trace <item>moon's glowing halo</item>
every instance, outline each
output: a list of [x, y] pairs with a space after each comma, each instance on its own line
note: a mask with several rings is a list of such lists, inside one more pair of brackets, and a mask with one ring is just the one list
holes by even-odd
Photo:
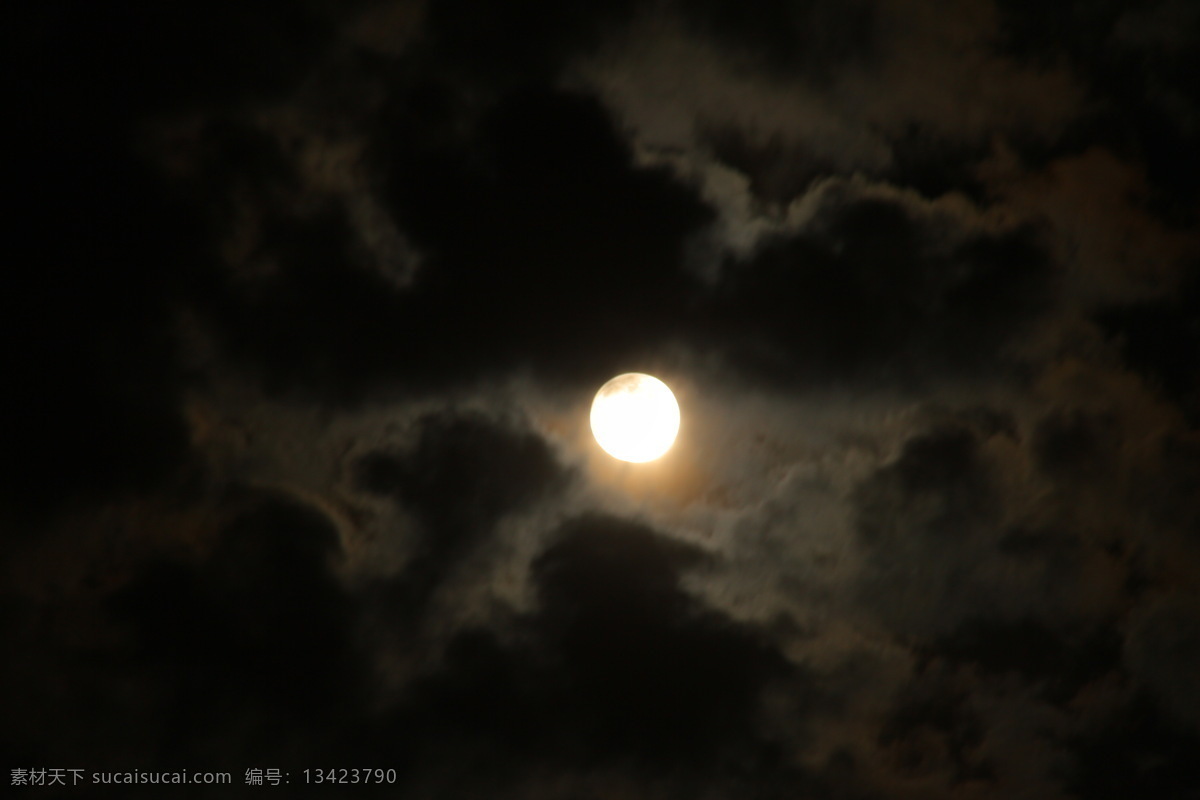
[[657, 459], [667, 452], [675, 441], [680, 423], [680, 412], [678, 404], [671, 390], [659, 379], [642, 373], [627, 373], [614, 377], [601, 387], [592, 404], [590, 418], [592, 432], [597, 442], [608, 454], [622, 461], [641, 463]]

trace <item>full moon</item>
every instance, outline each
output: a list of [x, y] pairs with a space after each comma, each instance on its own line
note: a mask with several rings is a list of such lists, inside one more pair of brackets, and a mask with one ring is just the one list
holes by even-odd
[[637, 463], [647, 462], [659, 458], [670, 449], [677, 435], [680, 423], [680, 410], [673, 393], [662, 381], [650, 375], [639, 373], [626, 373], [613, 378], [603, 385], [594, 398], [590, 415], [591, 429], [598, 443], [608, 454], [620, 460]]

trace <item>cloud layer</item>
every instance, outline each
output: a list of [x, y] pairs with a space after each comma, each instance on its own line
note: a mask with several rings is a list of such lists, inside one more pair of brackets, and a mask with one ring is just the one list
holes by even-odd
[[[1196, 797], [1200, 740], [1200, 503], [1200, 356], [1194, 52], [1185, 3], [1066, 10], [1021, 2], [582, 3], [376, 2], [65, 13], [48, 6], [18, 20], [24, 115], [17, 115], [21, 290], [4, 294], [11, 352], [3, 449], [15, 469], [3, 487], [6, 750], [14, 768], [230, 770], [273, 767], [289, 771], [354, 765], [396, 769], [398, 796], [530, 798]], [[659, 374], [678, 394], [684, 416], [677, 446], [658, 463], [619, 465], [597, 449], [587, 428], [587, 404], [603, 381], [625, 370]]]

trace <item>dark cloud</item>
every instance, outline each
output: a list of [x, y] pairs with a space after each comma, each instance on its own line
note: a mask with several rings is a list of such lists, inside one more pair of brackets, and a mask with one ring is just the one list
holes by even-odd
[[938, 233], [911, 215], [901, 202], [861, 198], [827, 209], [818, 229], [768, 243], [749, 263], [728, 269], [713, 331], [721, 336], [714, 346], [728, 348], [739, 364], [775, 375], [794, 375], [797, 381], [862, 378], [898, 382], [921, 381], [929, 370], [965, 373], [1006, 369], [1001, 349], [1046, 307], [1055, 272], [1035, 230], [1019, 229], [1004, 233], [973, 235], [946, 251]]
[[21, 291], [5, 293], [5, 339], [17, 343], [8, 378], [8, 415], [23, 422], [6, 430], [3, 448], [20, 468], [9, 498], [26, 518], [32, 507], [58, 506], [80, 496], [147, 488], [170, 476], [186, 457], [187, 439], [178, 410], [179, 372], [173, 315], [188, 277], [212, 246], [205, 238], [204, 208], [166, 183], [139, 147], [140, 125], [152, 115], [209, 104], [231, 104], [278, 94], [296, 83], [330, 39], [330, 9], [284, 3], [182, 3], [168, 9], [124, 2], [101, 11], [52, 1], [14, 14], [15, 107], [10, 133], [16, 134], [11, 185], [22, 193], [25, 214], [12, 248], [21, 255]]
[[902, 693], [880, 730], [878, 744], [889, 752], [899, 774], [918, 777], [938, 772], [946, 762], [950, 765], [949, 781], [953, 786], [968, 781], [992, 782], [994, 767], [977, 753], [985, 734], [984, 721], [970, 707], [970, 694], [962, 688], [952, 688], [944, 677], [935, 675], [920, 675]]
[[568, 59], [597, 44], [602, 36], [627, 21], [637, 3], [628, 0], [606, 3], [556, 3], [549, 0], [518, 0], [501, 8], [481, 0], [449, 0], [430, 4], [427, 22], [428, 34], [437, 53], [455, 66], [469, 70], [476, 79], [493, 80], [552, 82], [557, 72]]
[[1129, 365], [1143, 375], [1180, 407], [1194, 425], [1200, 420], [1200, 340], [1200, 268], [1193, 266], [1182, 289], [1169, 299], [1133, 304], [1104, 310], [1098, 316], [1098, 321], [1104, 331], [1118, 342]]
[[814, 0], [795, 2], [779, 0], [758, 4], [752, 9], [732, 0], [704, 0], [683, 5], [684, 17], [702, 35], [714, 38], [740, 56], [748, 57], [777, 72], [791, 76], [798, 73], [815, 80], [828, 79], [833, 69], [870, 60], [878, 47], [877, 4], [869, 0], [838, 4]]
[[778, 134], [762, 142], [756, 141], [747, 132], [736, 127], [729, 126], [706, 131], [705, 137], [719, 161], [736, 169], [748, 178], [750, 189], [754, 196], [767, 203], [786, 204], [803, 194], [814, 180], [837, 173], [836, 166], [817, 153], [812, 152], [801, 143], [790, 143]]
[[859, 487], [859, 534], [869, 543], [904, 547], [906, 542], [927, 538], [942, 540], [949, 545], [969, 537], [974, 529], [989, 516], [996, 502], [987, 464], [979, 451], [979, 440], [973, 431], [966, 427], [948, 426], [921, 435], [907, 442], [895, 463], [883, 468]]
[[401, 289], [363, 266], [359, 240], [344, 211], [333, 205], [302, 216], [272, 215], [263, 221], [258, 257], [276, 263], [278, 271], [248, 290], [233, 283], [218, 291], [208, 313], [226, 350], [264, 373], [269, 389], [305, 393], [337, 402], [358, 402], [372, 386], [392, 384], [415, 390], [465, 381], [519, 366], [532, 367], [554, 379], [597, 378], [618, 369], [678, 334], [693, 288], [681, 265], [684, 239], [711, 218], [704, 204], [661, 169], [637, 168], [602, 107], [586, 96], [543, 90], [514, 93], [487, 110], [464, 142], [433, 136], [423, 144], [421, 127], [440, 115], [427, 109], [456, 100], [430, 89], [408, 93], [393, 112], [396, 125], [379, 133], [382, 160], [390, 164], [387, 180], [388, 207], [423, 255], [413, 286]]
[[[213, 290], [202, 297], [202, 308], [224, 352], [260, 376], [267, 390], [274, 394], [299, 394], [338, 404], [360, 403], [368, 389], [393, 382], [410, 385], [411, 377], [437, 367], [426, 353], [432, 332], [417, 327], [393, 284], [355, 262], [356, 237], [343, 208], [329, 206], [299, 217], [280, 215], [265, 222], [257, 256], [277, 264], [277, 269], [246, 288], [236, 281], [214, 282]], [[294, 323], [303, 318], [303, 327]]]
[[605, 110], [590, 96], [535, 89], [510, 95], [485, 113], [467, 147], [457, 150], [404, 147], [404, 139], [388, 141], [388, 197], [397, 219], [427, 256], [426, 267], [416, 278], [415, 305], [430, 328], [453, 318], [455, 342], [440, 342], [468, 369], [472, 363], [528, 363], [551, 372], [576, 373], [588, 362], [588, 370], [609, 370], [674, 335], [693, 290], [681, 264], [684, 239], [712, 219], [710, 209], [664, 170], [637, 167]]
[[981, 437], [968, 427], [950, 423], [909, 439], [896, 461], [879, 469], [854, 488], [855, 532], [863, 547], [867, 570], [854, 589], [859, 601], [880, 617], [900, 636], [924, 635], [992, 606], [1001, 599], [988, 596], [998, 589], [981, 558], [994, 562], [999, 517], [1003, 508], [994, 466], [983, 450]]
[[420, 613], [432, 592], [437, 589], [454, 565], [490, 537], [502, 516], [526, 508], [565, 486], [569, 475], [544, 440], [530, 432], [510, 427], [476, 414], [441, 413], [419, 420], [416, 445], [408, 452], [373, 451], [360, 457], [354, 466], [357, 484], [366, 491], [393, 498], [415, 516], [421, 525], [420, 540], [404, 574], [395, 579], [387, 593], [401, 614]]
[[450, 643], [443, 666], [411, 688], [411, 699], [401, 714], [415, 759], [441, 764], [449, 757], [468, 787], [491, 786], [501, 789], [522, 776], [508, 765], [527, 761], [564, 776], [576, 774], [583, 778], [613, 768], [629, 768], [649, 778], [683, 775], [684, 786], [734, 780], [748, 765], [781, 782], [791, 773], [774, 745], [760, 734], [756, 721], [765, 688], [774, 681], [803, 684], [803, 674], [783, 658], [759, 629], [739, 624], [684, 592], [679, 583], [685, 570], [703, 561], [701, 553], [638, 524], [598, 515], [570, 520], [552, 534], [551, 544], [532, 564], [539, 609], [501, 639], [486, 630], [465, 630]]
[[1200, 444], [1192, 434], [1182, 432], [1165, 436], [1161, 440], [1158, 455], [1161, 459], [1162, 472], [1153, 477], [1139, 500], [1145, 503], [1165, 523], [1193, 535], [1200, 530], [1200, 512], [1188, 487], [1193, 486], [1200, 475]]
[[953, 192], [961, 193], [981, 205], [987, 205], [987, 192], [978, 173], [978, 166], [988, 155], [990, 144], [981, 141], [963, 142], [926, 130], [922, 126], [914, 125], [892, 141], [892, 162], [881, 176], [893, 184], [910, 187], [926, 197], [937, 197]]
[[1121, 636], [1110, 626], [1102, 625], [1091, 631], [1053, 630], [1032, 617], [1010, 621], [980, 618], [966, 621], [952, 633], [920, 648], [924, 658], [939, 658], [948, 663], [972, 665], [986, 675], [1016, 675], [1031, 684], [1051, 702], [1062, 704], [1070, 702], [1080, 689], [1120, 666]]
[[1170, 1], [1150, 4], [1111, 3], [1046, 5], [1026, 0], [1004, 0], [997, 4], [1001, 21], [1001, 41], [1004, 49], [1021, 57], [1043, 62], [1068, 60], [1074, 72], [1086, 82], [1093, 99], [1091, 111], [1062, 143], [1076, 152], [1083, 139], [1102, 142], [1118, 152], [1144, 164], [1155, 189], [1149, 205], [1166, 218], [1186, 227], [1195, 222], [1191, 212], [1197, 200], [1197, 160], [1192, 156], [1200, 133], [1194, 113], [1200, 96], [1191, 77], [1197, 71], [1196, 28], [1184, 4]]
[[1200, 732], [1200, 693], [1191, 677], [1200, 661], [1200, 599], [1193, 594], [1178, 592], [1152, 599], [1138, 610], [1130, 621], [1130, 629], [1125, 648], [1125, 660], [1130, 670], [1168, 718], [1189, 728], [1193, 733]]
[[1113, 712], [1103, 723], [1071, 743], [1076, 759], [1074, 768], [1067, 777], [1067, 787], [1080, 795], [1106, 799], [1128, 796], [1129, 791], [1158, 797], [1186, 800], [1197, 797], [1197, 770], [1192, 756], [1200, 744], [1200, 739], [1194, 733], [1183, 730], [1165, 718], [1161, 711], [1141, 697], [1134, 697]]
[[753, 740], [754, 709], [765, 682], [792, 672], [785, 660], [759, 635], [740, 628], [721, 614], [702, 608], [679, 588], [680, 569], [697, 555], [640, 527], [603, 519], [584, 519], [566, 526], [559, 541], [533, 564], [546, 628], [557, 642], [573, 676], [571, 690], [594, 702], [596, 744], [649, 753], [665, 752], [696, 759], [726, 741]]
[[198, 757], [231, 729], [242, 728], [241, 743], [219, 742], [225, 752], [245, 747], [261, 756], [281, 754], [298, 739], [316, 734], [322, 725], [336, 726], [343, 706], [355, 700], [358, 675], [350, 658], [349, 604], [329, 569], [340, 547], [334, 526], [319, 512], [276, 499], [249, 510], [225, 527], [212, 554], [201, 566], [153, 565], [113, 599], [115, 613], [133, 627], [134, 664], [146, 670], [161, 704], [164, 726], [160, 733], [167, 748]]
[[[750, 372], [788, 371], [838, 379], [870, 375], [905, 382], [945, 368], [970, 371], [1005, 368], [1000, 350], [1045, 309], [1056, 277], [1038, 229], [969, 233], [948, 245], [939, 223], [922, 219], [897, 199], [851, 198], [826, 210], [816, 229], [768, 243], [748, 264], [731, 266], [714, 296], [683, 269], [684, 243], [713, 218], [707, 206], [663, 170], [637, 167], [604, 110], [588, 96], [542, 91], [521, 91], [498, 102], [474, 121], [453, 88], [429, 86], [400, 95], [386, 117], [394, 122], [380, 134], [380, 157], [389, 164], [387, 198], [397, 222], [423, 254], [413, 285], [402, 290], [365, 267], [356, 234], [344, 212], [333, 206], [305, 216], [263, 220], [259, 256], [278, 264], [278, 273], [223, 303], [213, 317], [227, 349], [266, 373], [269, 386], [354, 401], [375, 385], [393, 383], [419, 388], [458, 381], [514, 365], [531, 366], [549, 377], [582, 380], [625, 369], [659, 345], [680, 342], [719, 348]], [[454, 120], [467, 120], [467, 137], [451, 135]]]
[[1069, 412], [1055, 411], [1039, 422], [1033, 433], [1032, 450], [1039, 466], [1048, 473], [1059, 478], [1094, 479], [1099, 471], [1104, 470], [1113, 449], [1119, 446], [1118, 433], [1114, 430], [1115, 420], [1102, 414], [1089, 414], [1077, 409]]
[[371, 452], [358, 461], [359, 484], [371, 492], [393, 496], [413, 510], [429, 526], [444, 532], [459, 531], [474, 536], [491, 528], [501, 515], [526, 507], [565, 482], [565, 472], [544, 440], [532, 433], [504, 426], [476, 413], [439, 413], [419, 420], [417, 443], [410, 453]]
[[[801, 197], [817, 180], [841, 174], [843, 170], [835, 158], [816, 142], [808, 143], [803, 136], [794, 139], [781, 132], [767, 133], [733, 124], [720, 125], [711, 123], [704, 128], [702, 137], [718, 161], [735, 169], [748, 178], [750, 193], [760, 202], [784, 206]], [[889, 141], [890, 159], [863, 171], [896, 185], [910, 188], [927, 197], [937, 197], [952, 192], [961, 193], [982, 204], [986, 203], [986, 190], [978, 174], [978, 166], [989, 154], [990, 144], [982, 141], [960, 141], [914, 123]]]
[[[15, 711], [29, 713], [20, 735], [6, 742], [23, 763], [72, 764], [88, 769], [179, 769], [181, 763], [234, 767], [230, 759], [299, 759], [325, 755], [324, 736], [344, 726], [346, 713], [362, 707], [364, 670], [351, 645], [352, 604], [331, 572], [341, 548], [335, 528], [323, 514], [283, 497], [244, 492], [225, 501], [231, 520], [218, 531], [210, 552], [200, 558], [158, 558], [145, 561], [113, 592], [97, 597], [93, 591], [78, 591], [70, 606], [92, 631], [73, 631], [73, 625], [28, 626], [23, 651], [12, 660], [5, 693]], [[31, 671], [45, 671], [40, 680]]]

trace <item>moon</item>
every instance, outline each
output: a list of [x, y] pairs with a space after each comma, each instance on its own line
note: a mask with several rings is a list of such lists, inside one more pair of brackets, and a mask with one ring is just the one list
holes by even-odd
[[659, 379], [643, 373], [626, 373], [613, 378], [603, 385], [594, 398], [590, 415], [591, 428], [597, 442], [609, 455], [626, 462], [641, 463], [654, 460], [665, 454], [675, 441], [680, 423], [680, 412], [678, 404], [671, 390]]

